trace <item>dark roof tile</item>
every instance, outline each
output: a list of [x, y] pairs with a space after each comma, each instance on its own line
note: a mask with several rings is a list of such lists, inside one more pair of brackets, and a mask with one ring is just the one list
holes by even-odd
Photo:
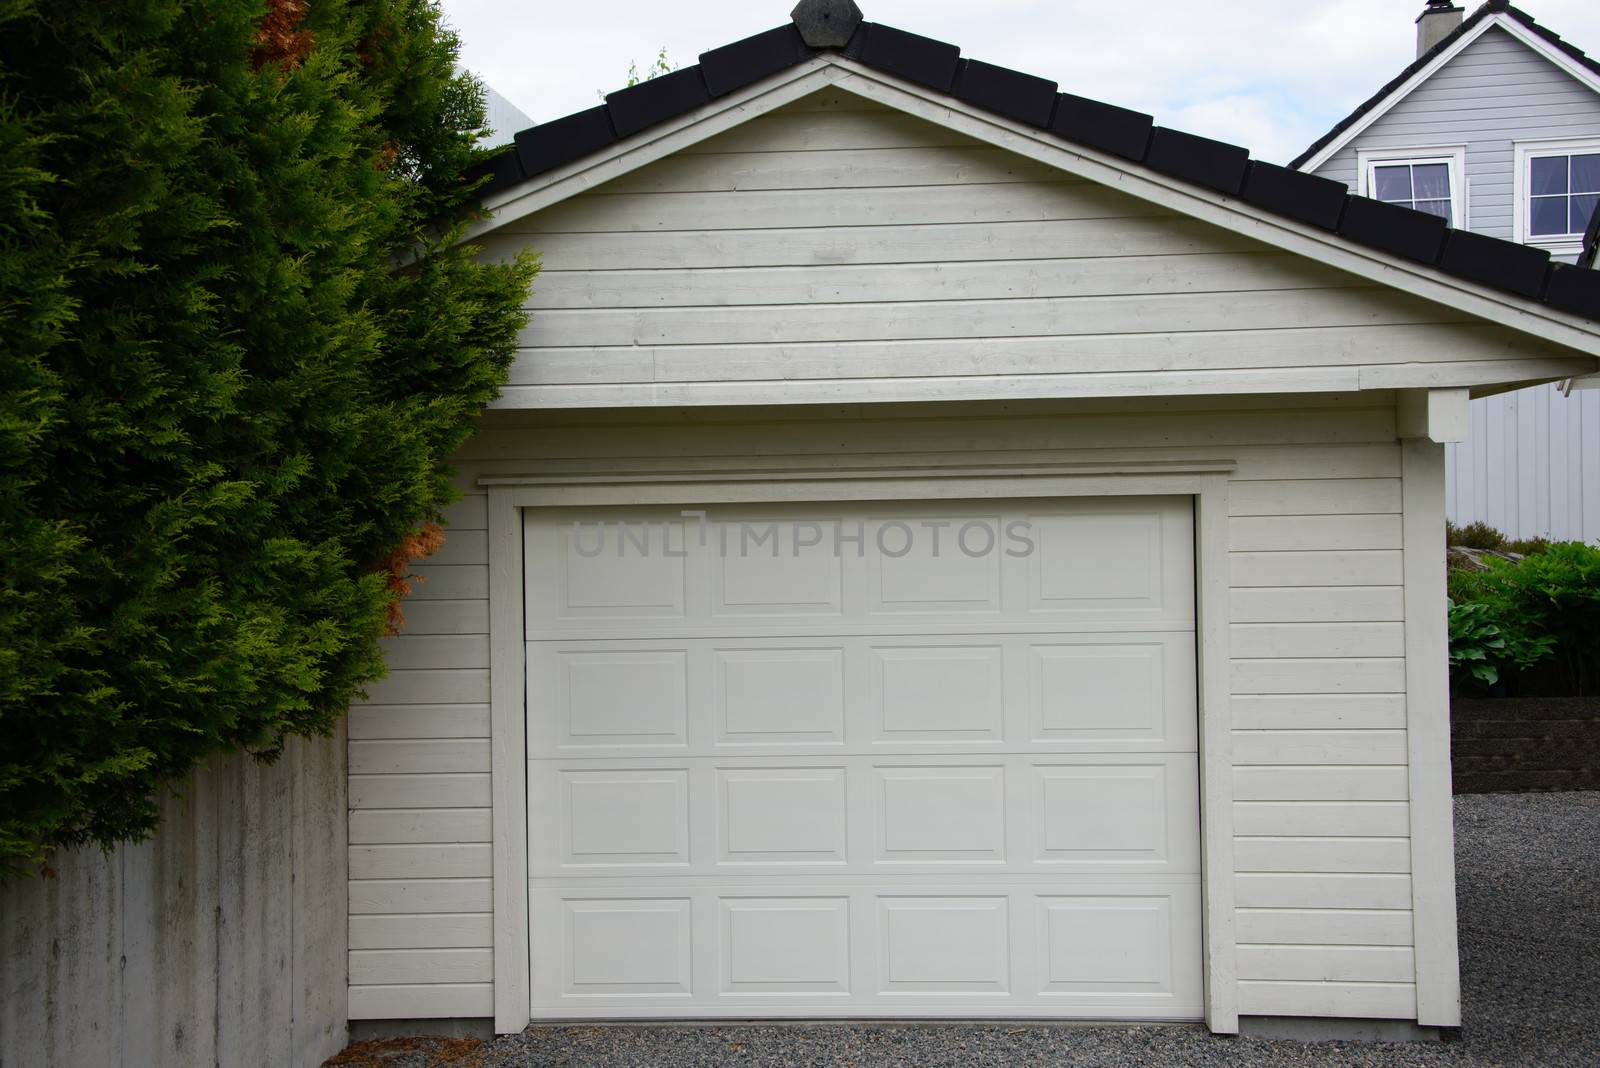
[[1348, 196], [1347, 187], [1342, 183], [1296, 171], [1261, 161], [1251, 161], [1241, 196], [1248, 203], [1326, 230], [1337, 231]]
[[479, 195], [486, 195], [514, 185], [524, 180], [525, 176], [520, 165], [514, 145], [505, 145], [493, 156], [483, 160], [469, 168], [464, 176], [468, 182], [475, 182], [487, 176], [489, 180], [477, 190]]
[[674, 71], [610, 94], [605, 97], [618, 138], [625, 138], [656, 124], [693, 110], [709, 102], [710, 95], [698, 65]]
[[612, 127], [607, 107], [599, 106], [541, 124], [516, 134], [514, 139], [522, 170], [530, 177], [543, 173], [612, 144], [618, 138]]
[[1548, 251], [1464, 230], [1449, 230], [1438, 266], [1447, 273], [1488, 286], [1537, 300], [1542, 297], [1550, 260]]
[[1241, 189], [1249, 159], [1248, 150], [1238, 146], [1158, 126], [1153, 132], [1145, 164], [1166, 175], [1232, 195], [1237, 195]]
[[845, 52], [850, 57], [866, 65], [941, 92], [949, 92], [955, 80], [960, 53], [956, 46], [879, 24], [867, 22], [860, 25]]
[[953, 92], [958, 98], [984, 109], [1035, 127], [1049, 127], [1058, 87], [1055, 82], [976, 60], [963, 60], [960, 65]]
[[1435, 215], [1367, 198], [1348, 197], [1339, 230], [1341, 235], [1360, 244], [1431, 266], [1437, 264], [1448, 227], [1444, 219]]
[[1147, 153], [1154, 124], [1151, 116], [1139, 112], [1070, 94], [1059, 95], [1050, 130], [1065, 139], [1136, 162], [1143, 162]]
[[1600, 321], [1600, 271], [1558, 263], [1553, 265], [1550, 273], [1545, 299], [1548, 304], [1566, 312]]
[[794, 66], [815, 54], [804, 42], [795, 26], [791, 23], [702, 54], [699, 58], [699, 65], [710, 97], [719, 97]]

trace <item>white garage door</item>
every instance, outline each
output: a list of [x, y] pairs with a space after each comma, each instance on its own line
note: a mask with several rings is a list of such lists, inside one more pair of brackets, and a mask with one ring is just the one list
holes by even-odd
[[1202, 1016], [1192, 507], [1188, 499], [1110, 498], [1056, 502], [813, 505], [713, 510], [705, 521], [673, 511], [530, 511], [526, 528], [532, 997], [535, 1018], [951, 1016], [1193, 1018]]

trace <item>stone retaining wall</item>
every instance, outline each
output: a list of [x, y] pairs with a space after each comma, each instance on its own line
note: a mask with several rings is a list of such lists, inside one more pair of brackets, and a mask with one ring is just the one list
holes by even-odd
[[1455, 699], [1452, 703], [1452, 750], [1455, 793], [1524, 792], [1559, 790], [1600, 790], [1600, 697], [1568, 698]]

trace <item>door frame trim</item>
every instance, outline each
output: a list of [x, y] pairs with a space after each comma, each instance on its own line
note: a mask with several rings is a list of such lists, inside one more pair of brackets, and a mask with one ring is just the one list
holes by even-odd
[[1202, 959], [1206, 1025], [1215, 1033], [1237, 1033], [1239, 1012], [1236, 962], [1229, 633], [1228, 491], [1231, 460], [1192, 461], [1155, 471], [1145, 464], [1045, 465], [1020, 471], [969, 463], [909, 472], [904, 469], [750, 471], [747, 480], [686, 476], [682, 469], [617, 476], [616, 472], [521, 478], [485, 478], [479, 483], [487, 490], [489, 558], [494, 987], [495, 1031], [503, 1034], [522, 1030], [531, 1020], [531, 960], [528, 863], [524, 513], [525, 508], [780, 503], [880, 500], [957, 500], [1147, 496], [1190, 496], [1194, 510], [1201, 845]]

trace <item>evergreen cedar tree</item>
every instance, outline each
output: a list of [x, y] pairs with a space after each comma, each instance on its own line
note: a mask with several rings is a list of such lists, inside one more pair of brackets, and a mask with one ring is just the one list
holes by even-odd
[[460, 444], [507, 372], [535, 262], [480, 264], [454, 242], [475, 210], [474, 184], [462, 172], [487, 153], [473, 145], [483, 121], [482, 87], [453, 73], [458, 43], [432, 0], [0, 0], [0, 870], [37, 870], [57, 847], [138, 839], [153, 831], [162, 794], [209, 755], [241, 748], [272, 759], [287, 736], [328, 734], [364, 684], [384, 673], [379, 645], [413, 556], [438, 543], [437, 519], [453, 496], [444, 459]]

